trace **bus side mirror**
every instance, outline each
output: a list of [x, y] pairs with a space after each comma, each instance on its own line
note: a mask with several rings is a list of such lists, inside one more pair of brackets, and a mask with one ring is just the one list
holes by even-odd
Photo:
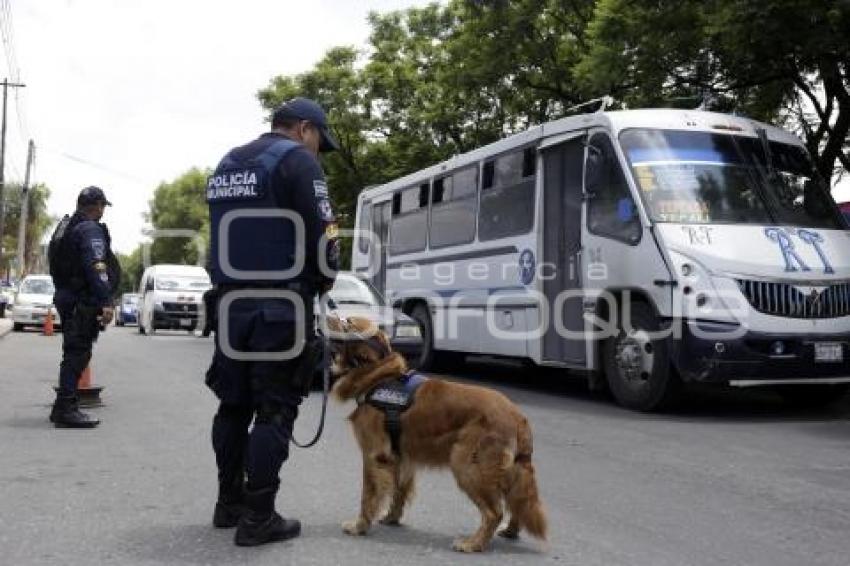
[[146, 282], [145, 287], [145, 291], [153, 291], [154, 289], [154, 284], [152, 279], [148, 279]]

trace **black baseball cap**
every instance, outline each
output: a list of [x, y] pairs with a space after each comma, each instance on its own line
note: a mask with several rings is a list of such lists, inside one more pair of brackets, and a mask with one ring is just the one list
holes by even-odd
[[323, 152], [335, 151], [339, 149], [339, 144], [329, 131], [325, 112], [320, 105], [313, 100], [301, 97], [296, 97], [284, 103], [274, 111], [272, 118], [273, 124], [285, 118], [309, 121], [316, 126], [321, 135], [321, 142], [319, 150]]
[[96, 186], [90, 186], [83, 189], [80, 193], [77, 199], [77, 205], [80, 206], [103, 203], [109, 207], [113, 204], [107, 199], [103, 190]]

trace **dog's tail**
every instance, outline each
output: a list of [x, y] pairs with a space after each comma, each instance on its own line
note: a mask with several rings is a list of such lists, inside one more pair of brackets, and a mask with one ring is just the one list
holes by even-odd
[[531, 456], [533, 451], [531, 430], [527, 420], [523, 419], [518, 436], [517, 450], [512, 471], [512, 480], [506, 492], [506, 502], [513, 518], [517, 520], [520, 527], [536, 538], [547, 540], [547, 521], [545, 512], [539, 496], [534, 467], [531, 460]]

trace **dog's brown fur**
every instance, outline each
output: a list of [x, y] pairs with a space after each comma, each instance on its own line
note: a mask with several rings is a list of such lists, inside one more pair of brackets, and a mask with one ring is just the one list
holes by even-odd
[[[418, 388], [413, 405], [401, 417], [402, 429], [399, 457], [393, 453], [384, 423], [384, 413], [368, 404], [360, 404], [349, 417], [363, 457], [363, 489], [359, 517], [342, 525], [347, 534], [366, 534], [386, 500], [390, 499], [389, 509], [380, 523], [398, 526], [405, 506], [413, 495], [416, 467], [449, 467], [461, 489], [481, 511], [481, 525], [471, 537], [456, 539], [453, 549], [466, 552], [482, 551], [491, 539], [502, 520], [504, 504], [510, 513], [509, 523], [499, 534], [507, 538], [517, 538], [522, 527], [537, 538], [546, 539], [547, 521], [539, 496], [532, 461], [532, 433], [528, 422], [516, 405], [500, 393], [487, 388], [455, 383], [431, 378]], [[340, 376], [333, 389], [335, 397], [341, 401], [356, 399], [383, 381], [395, 379], [408, 370], [404, 358], [395, 352], [385, 356], [364, 341], [348, 341], [336, 349], [334, 372]], [[352, 317], [344, 322], [337, 321], [335, 330], [377, 336], [389, 352], [389, 341], [369, 320]]]

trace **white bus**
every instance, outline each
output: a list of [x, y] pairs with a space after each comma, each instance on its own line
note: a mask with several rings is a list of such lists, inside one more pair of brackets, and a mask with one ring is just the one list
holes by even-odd
[[699, 111], [660, 109], [592, 113], [552, 121], [364, 192], [359, 195], [352, 268], [368, 277], [395, 304], [420, 322], [424, 336], [423, 367], [467, 354], [517, 357], [542, 365], [585, 370], [593, 387], [607, 385], [621, 405], [651, 411], [668, 401], [682, 381], [710, 382], [739, 386], [770, 386], [791, 400], [813, 404], [826, 403], [842, 395], [850, 382], [850, 232], [824, 182], [815, 174], [802, 142], [786, 131], [742, 117]]

